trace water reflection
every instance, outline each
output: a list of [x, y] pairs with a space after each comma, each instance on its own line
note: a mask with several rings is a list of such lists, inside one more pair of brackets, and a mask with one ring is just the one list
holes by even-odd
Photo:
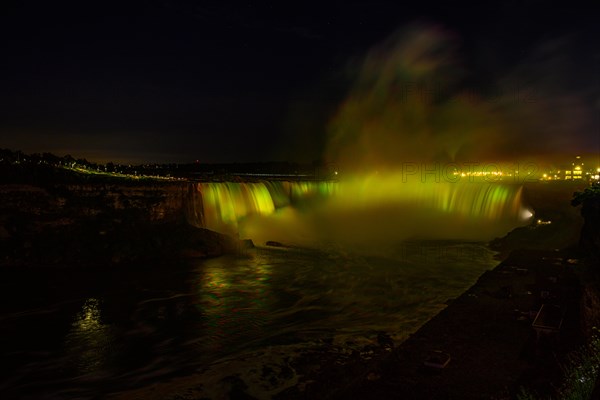
[[493, 253], [481, 245], [452, 242], [433, 242], [429, 243], [408, 243], [401, 245], [387, 257], [359, 257], [354, 254], [334, 251], [324, 252], [315, 251], [256, 249], [247, 257], [223, 257], [204, 261], [197, 271], [197, 308], [203, 316], [213, 346], [212, 351], [226, 350], [233, 344], [245, 344], [276, 343], [334, 333], [363, 334], [371, 332], [384, 331], [400, 338], [404, 337], [442, 308], [447, 299], [458, 295], [486, 269], [494, 265]]
[[[400, 341], [441, 309], [447, 299], [458, 295], [494, 263], [491, 252], [481, 245], [455, 242], [415, 242], [400, 245], [386, 257], [361, 256], [335, 248], [322, 251], [294, 248], [257, 248], [247, 251], [246, 256], [228, 256], [196, 261], [196, 265], [135, 272], [110, 282], [110, 286], [99, 293], [91, 288], [85, 302], [76, 291], [64, 307], [53, 306], [43, 313], [25, 314], [14, 323], [14, 344], [6, 340], [5, 353], [11, 357], [12, 379], [6, 387], [14, 393], [49, 393], [51, 382], [63, 382], [68, 391], [57, 392], [55, 398], [91, 398], [103, 391], [108, 392], [148, 385], [178, 375], [200, 370], [208, 371], [204, 381], [220, 387], [221, 381], [234, 373], [258, 385], [274, 386], [271, 373], [263, 376], [262, 369], [248, 370], [249, 365], [263, 365], [269, 372], [287, 368], [289, 357], [298, 357], [323, 342], [344, 346], [374, 337], [381, 331]], [[48, 341], [35, 353], [29, 350], [31, 343], [37, 343], [55, 336], [55, 342]], [[26, 335], [30, 328], [46, 327], [45, 336]]]
[[83, 374], [97, 371], [103, 368], [108, 360], [111, 353], [111, 347], [114, 340], [114, 333], [111, 326], [103, 323], [101, 317], [101, 302], [95, 298], [89, 298], [84, 303], [81, 310], [76, 316], [71, 328], [65, 339], [65, 347], [72, 364], [79, 373]]
[[270, 284], [272, 275], [272, 266], [263, 262], [252, 253], [244, 257], [223, 257], [205, 261], [199, 272], [195, 284], [198, 297], [196, 307], [202, 314], [208, 333], [211, 350], [218, 351], [225, 349], [229, 346], [249, 341], [264, 336], [265, 326], [269, 319], [270, 302], [272, 297]]

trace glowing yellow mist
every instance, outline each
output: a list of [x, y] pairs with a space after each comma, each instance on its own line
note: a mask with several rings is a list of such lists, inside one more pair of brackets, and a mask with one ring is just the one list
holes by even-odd
[[328, 242], [356, 246], [371, 246], [375, 244], [392, 243], [409, 238], [489, 240], [524, 222], [529, 216], [522, 205], [520, 185], [482, 182], [422, 182], [416, 179], [409, 180], [401, 173], [386, 174], [373, 174], [345, 179], [338, 182], [308, 182], [206, 183], [196, 184], [194, 191], [197, 203], [196, 224], [215, 231], [253, 239], [257, 244], [272, 240], [289, 244], [313, 246]]

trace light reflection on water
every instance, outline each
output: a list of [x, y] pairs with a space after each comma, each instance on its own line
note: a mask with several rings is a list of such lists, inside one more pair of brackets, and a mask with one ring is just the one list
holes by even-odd
[[209, 340], [212, 346], [212, 350], [219, 352], [232, 345], [237, 345], [251, 338], [259, 338], [264, 334], [263, 330], [269, 318], [270, 301], [272, 294], [269, 286], [271, 269], [269, 265], [257, 264], [254, 256], [224, 257], [205, 261], [202, 266], [198, 268], [196, 279], [192, 279], [197, 301], [195, 306], [204, 316], [206, 325], [209, 331]]
[[109, 358], [111, 354], [111, 345], [114, 339], [111, 325], [104, 324], [101, 320], [101, 305], [99, 300], [95, 298], [89, 298], [85, 302], [81, 310], [77, 315], [70, 331], [65, 338], [65, 346], [70, 357], [78, 372], [82, 374], [93, 372], [101, 369]]
[[391, 258], [358, 256], [344, 252], [289, 249], [257, 249], [244, 257], [229, 256], [203, 261], [197, 268], [197, 309], [205, 317], [208, 340], [214, 341], [214, 350], [247, 347], [256, 343], [300, 341], [309, 338], [337, 335], [367, 335], [382, 330], [399, 339], [404, 338], [442, 308], [447, 300], [457, 296], [475, 281], [483, 271], [494, 266], [493, 253], [481, 245], [455, 242], [404, 243]]
[[[44, 298], [47, 310], [40, 304], [31, 312], [14, 313], [10, 323], [11, 336], [2, 338], [2, 357], [11, 357], [11, 373], [0, 389], [13, 393], [55, 393], [54, 398], [93, 397], [93, 393], [107, 392], [151, 384], [176, 375], [205, 369], [224, 360], [243, 360], [250, 355], [269, 349], [280, 349], [284, 360], [288, 346], [306, 350], [317, 341], [334, 340], [337, 344], [374, 337], [380, 330], [400, 341], [443, 308], [446, 300], [457, 296], [475, 282], [482, 272], [494, 266], [493, 253], [480, 244], [453, 242], [417, 242], [398, 245], [394, 250], [385, 250], [385, 256], [359, 256], [348, 251], [331, 247], [326, 250], [259, 248], [248, 250], [246, 254], [197, 261], [190, 267], [161, 266], [148, 270], [129, 271], [108, 280], [103, 289], [80, 286], [74, 289], [65, 277], [65, 290], [56, 299]], [[39, 343], [29, 335], [21, 335], [34, 329], [43, 330], [48, 338], [60, 338]], [[33, 339], [41, 350], [31, 351]], [[235, 374], [232, 366], [223, 373]], [[62, 299], [67, 306], [57, 306]]]

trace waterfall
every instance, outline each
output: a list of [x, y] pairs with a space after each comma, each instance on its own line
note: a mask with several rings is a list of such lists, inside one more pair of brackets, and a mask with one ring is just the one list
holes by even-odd
[[[250, 221], [260, 220], [263, 227], [271, 222], [288, 225], [289, 230], [300, 218], [315, 225], [320, 233], [329, 234], [334, 237], [346, 235], [348, 230], [364, 231], [366, 235], [372, 235], [379, 230], [404, 232], [407, 236], [411, 231], [426, 237], [429, 229], [433, 236], [453, 236], [452, 229], [462, 238], [479, 236], [482, 227], [502, 226], [498, 229], [507, 229], [522, 224], [527, 213], [522, 203], [522, 186], [497, 182], [466, 182], [460, 183], [442, 182], [436, 183], [408, 182], [402, 183], [398, 176], [391, 175], [386, 177], [376, 176], [339, 182], [327, 181], [294, 182], [282, 181], [193, 183], [190, 188], [188, 211], [189, 220], [193, 225], [232, 235], [239, 234], [241, 225]], [[285, 209], [295, 209], [295, 220], [276, 221], [277, 215], [281, 215]]]
[[193, 225], [228, 234], [236, 234], [238, 230], [238, 224], [243, 218], [253, 215], [260, 215], [264, 216], [272, 214], [275, 210], [294, 205], [308, 204], [312, 200], [322, 199], [333, 195], [337, 186], [335, 182], [298, 182], [276, 181], [263, 181], [261, 182], [216, 182], [191, 184], [190, 191], [190, 200], [188, 204], [188, 220]]

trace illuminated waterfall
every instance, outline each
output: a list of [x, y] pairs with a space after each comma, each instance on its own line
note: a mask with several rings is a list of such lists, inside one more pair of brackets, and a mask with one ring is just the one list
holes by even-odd
[[413, 212], [434, 212], [466, 217], [472, 219], [485, 219], [489, 220], [518, 217], [522, 208], [522, 186], [481, 181], [477, 182], [432, 182], [408, 181], [399, 174], [382, 175], [375, 175], [347, 181], [340, 187], [338, 203], [340, 207], [358, 208], [363, 207], [379, 207], [389, 205], [395, 205], [411, 208]]
[[275, 210], [295, 204], [303, 204], [311, 200], [331, 196], [336, 188], [336, 184], [332, 182], [299, 182], [265, 181], [263, 182], [237, 182], [201, 183], [193, 184], [191, 192], [192, 200], [189, 205], [188, 215], [192, 224], [226, 234], [236, 234], [238, 230], [238, 223], [243, 219], [249, 216], [256, 215], [262, 216], [271, 215]]
[[191, 185], [188, 215], [192, 224], [226, 234], [240, 235], [261, 241], [265, 239], [298, 242], [299, 238], [281, 237], [281, 232], [302, 232], [305, 236], [320, 240], [353, 237], [351, 241], [374, 240], [380, 241], [389, 237], [400, 239], [413, 235], [420, 237], [484, 239], [489, 236], [501, 234], [521, 224], [531, 215], [522, 204], [522, 186], [501, 183], [481, 182], [428, 182], [403, 182], [400, 176], [392, 174], [385, 176], [373, 175], [336, 182], [285, 182], [281, 181], [197, 183]]

